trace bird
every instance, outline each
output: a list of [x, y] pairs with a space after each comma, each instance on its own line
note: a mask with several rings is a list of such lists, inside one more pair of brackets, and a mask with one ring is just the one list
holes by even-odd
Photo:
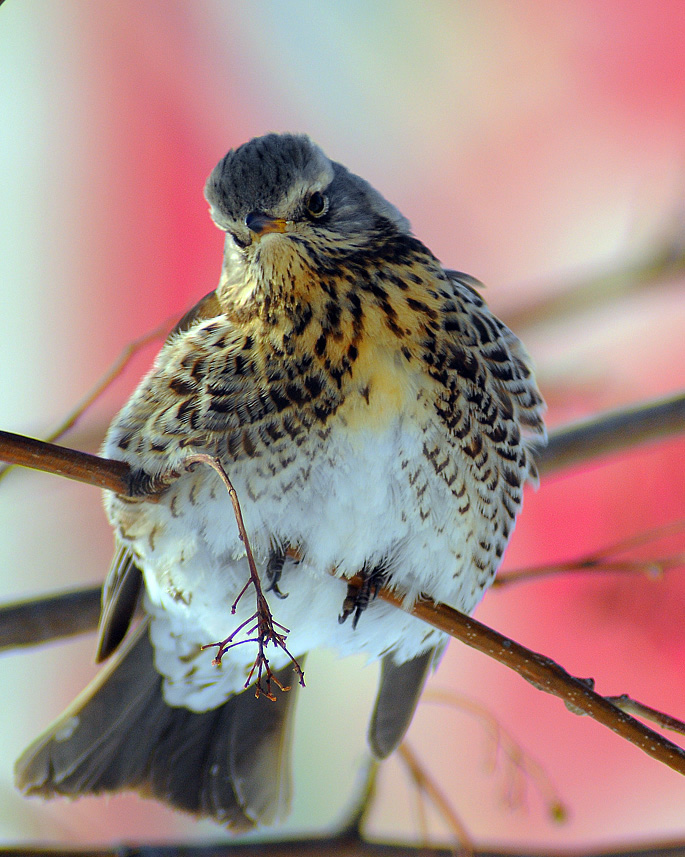
[[[368, 730], [368, 744], [375, 759], [387, 758], [404, 738], [428, 675], [445, 651], [447, 635], [375, 596], [387, 586], [409, 607], [422, 595], [470, 614], [495, 576], [522, 504], [523, 483], [536, 480], [535, 451], [545, 440], [544, 405], [528, 354], [519, 339], [489, 310], [473, 277], [445, 267], [412, 232], [407, 218], [366, 181], [331, 159], [306, 134], [270, 133], [231, 149], [210, 174], [204, 190], [211, 217], [226, 238], [218, 286], [181, 319], [164, 343], [151, 368], [109, 428], [101, 453], [130, 465], [136, 497], [105, 491], [104, 503], [115, 534], [115, 555], [103, 589], [97, 660], [105, 664], [90, 686], [23, 754], [16, 765], [16, 783], [23, 792], [46, 797], [133, 790], [239, 832], [283, 821], [291, 801], [290, 741], [293, 709], [306, 653], [322, 647], [380, 662], [379, 688]], [[227, 484], [240, 504], [242, 531]], [[132, 621], [141, 600], [143, 619]]]

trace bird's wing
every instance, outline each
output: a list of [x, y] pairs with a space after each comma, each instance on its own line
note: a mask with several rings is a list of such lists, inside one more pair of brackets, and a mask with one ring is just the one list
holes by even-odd
[[106, 659], [119, 645], [124, 638], [136, 609], [143, 581], [141, 572], [134, 562], [132, 555], [125, 546], [119, 545], [115, 553], [102, 590], [102, 602], [96, 651], [96, 662], [99, 663]]
[[[119, 646], [127, 631], [136, 608], [142, 585], [142, 575], [135, 563], [130, 551], [124, 545], [118, 545], [103, 587], [101, 612], [95, 662], [102, 662]], [[182, 317], [167, 337], [167, 344], [189, 329], [192, 325], [216, 315], [220, 310], [216, 294], [213, 290], [207, 294]]]
[[462, 382], [467, 390], [466, 400], [478, 422], [498, 438], [501, 433], [493, 428], [501, 420], [503, 428], [511, 429], [510, 442], [515, 446], [522, 440], [513, 425], [519, 426], [527, 449], [545, 442], [546, 434], [543, 417], [545, 407], [534, 377], [531, 359], [518, 337], [493, 314], [477, 290], [480, 283], [468, 275], [448, 269], [447, 273], [455, 299], [447, 308], [442, 326], [448, 335], [442, 338], [447, 355], [448, 387], [452, 390], [457, 382]]

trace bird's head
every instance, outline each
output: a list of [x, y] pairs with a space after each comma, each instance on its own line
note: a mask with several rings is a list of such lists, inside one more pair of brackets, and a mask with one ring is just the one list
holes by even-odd
[[240, 291], [239, 300], [244, 301], [259, 294], [288, 287], [288, 281], [332, 274], [346, 258], [388, 235], [410, 232], [409, 222], [365, 181], [331, 160], [306, 135], [270, 134], [252, 140], [229, 152], [212, 171], [204, 190], [213, 220], [227, 235], [222, 286]]

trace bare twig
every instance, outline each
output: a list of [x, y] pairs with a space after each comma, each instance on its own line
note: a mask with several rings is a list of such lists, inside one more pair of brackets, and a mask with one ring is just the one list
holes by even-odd
[[494, 588], [506, 586], [513, 584], [569, 572], [579, 573], [612, 572], [639, 574], [654, 577], [661, 577], [665, 572], [685, 565], [685, 553], [680, 552], [669, 556], [643, 559], [608, 560], [599, 558], [595, 559], [584, 558], [553, 564], [513, 570], [499, 575], [493, 583]]
[[125, 462], [106, 459], [90, 454], [8, 432], [0, 431], [0, 460], [10, 463], [54, 474], [127, 496], [134, 496], [131, 480], [131, 469]]
[[609, 701], [622, 711], [630, 714], [634, 714], [658, 725], [662, 728], [685, 735], [685, 723], [672, 716], [657, 710], [638, 701], [633, 699], [625, 693], [621, 695], [613, 697], [606, 697]]
[[425, 769], [416, 755], [405, 740], [398, 749], [398, 755], [408, 770], [412, 780], [421, 794], [425, 794], [452, 830], [457, 841], [458, 849], [455, 853], [461, 857], [474, 857], [475, 847], [465, 826], [435, 781]]
[[678, 552], [659, 558], [617, 560], [616, 556], [649, 543], [653, 543], [668, 536], [685, 532], [685, 520], [677, 520], [633, 535], [628, 538], [576, 559], [551, 564], [515, 569], [499, 574], [493, 583], [494, 588], [507, 586], [512, 584], [569, 572], [618, 572], [639, 573], [652, 577], [660, 577], [667, 571], [685, 565], [685, 553]]
[[[271, 689], [272, 682], [276, 684], [282, 692], [291, 689], [283, 685], [272, 671], [265, 653], [266, 646], [270, 643], [283, 650], [290, 659], [301, 686], [305, 686], [304, 673], [299, 664], [286, 647], [286, 638], [289, 630], [275, 621], [264, 594], [245, 525], [237, 493], [225, 470], [218, 459], [207, 454], [198, 453], [188, 456], [185, 461], [186, 465], [190, 470], [197, 463], [209, 465], [220, 477], [230, 497], [238, 529], [239, 537], [245, 548], [250, 574], [250, 578], [232, 605], [231, 613], [235, 614], [238, 604], [250, 585], [254, 587], [257, 601], [256, 612], [236, 629], [226, 638], [221, 641], [204, 645], [203, 649], [217, 647], [218, 651], [213, 661], [214, 665], [220, 665], [223, 656], [227, 650], [246, 641], [234, 641], [235, 635], [246, 626], [256, 620], [255, 626], [247, 631], [248, 635], [256, 632], [257, 636], [252, 640], [258, 644], [258, 653], [245, 684], [245, 689], [251, 684], [256, 670], [255, 696], [264, 695], [273, 702], [276, 698]], [[262, 685], [262, 676], [264, 672], [266, 685]]]

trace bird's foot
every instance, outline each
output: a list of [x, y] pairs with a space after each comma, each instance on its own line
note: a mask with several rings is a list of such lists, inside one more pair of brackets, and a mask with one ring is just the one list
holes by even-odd
[[368, 606], [371, 600], [375, 599], [379, 591], [388, 578], [388, 568], [384, 561], [371, 568], [366, 563], [361, 571], [348, 581], [347, 593], [343, 603], [342, 609], [339, 619], [339, 623], [343, 623], [352, 615], [352, 628], [356, 629], [359, 619]]

